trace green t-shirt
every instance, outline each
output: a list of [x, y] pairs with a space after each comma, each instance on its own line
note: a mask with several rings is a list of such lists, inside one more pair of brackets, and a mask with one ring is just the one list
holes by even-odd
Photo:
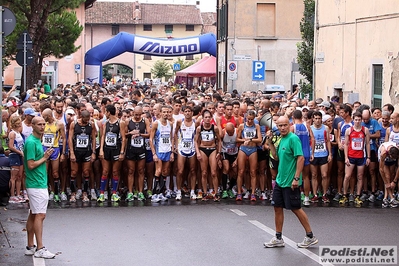
[[[291, 187], [293, 179], [295, 175], [297, 163], [297, 156], [303, 156], [303, 152], [301, 142], [298, 136], [290, 132], [286, 136], [282, 137], [279, 144], [277, 148], [277, 154], [279, 159], [279, 163], [278, 172], [276, 179], [276, 183], [282, 188], [287, 187]], [[302, 178], [300, 175], [299, 185], [303, 184], [302, 183]]]
[[46, 163], [43, 163], [37, 167], [32, 170], [28, 169], [27, 162], [29, 160], [39, 161], [44, 155], [42, 144], [40, 139], [36, 137], [32, 134], [26, 140], [24, 147], [24, 164], [26, 179], [26, 188], [47, 188], [48, 177], [47, 174]]
[[44, 93], [48, 94], [49, 93], [51, 92], [51, 88], [50, 85], [46, 84], [44, 84], [43, 88], [44, 86]]

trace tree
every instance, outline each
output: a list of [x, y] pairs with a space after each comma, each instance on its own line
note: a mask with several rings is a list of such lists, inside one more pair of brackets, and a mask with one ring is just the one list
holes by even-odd
[[17, 41], [23, 30], [27, 30], [32, 40], [32, 44], [33, 64], [27, 67], [27, 86], [30, 87], [40, 79], [43, 59], [48, 56], [52, 55], [58, 58], [62, 58], [77, 51], [80, 47], [73, 45], [83, 30], [76, 16], [75, 12], [71, 11], [79, 7], [86, 0], [0, 0], [0, 5], [8, 6], [13, 11], [17, 18], [17, 26], [13, 33], [6, 38], [6, 49], [5, 56], [9, 59], [14, 60], [17, 51], [16, 46]]
[[182, 70], [194, 64], [199, 60], [197, 59], [188, 61], [181, 59], [183, 58], [178, 57], [177, 60], [174, 61], [172, 65], [171, 63], [170, 66], [173, 70], [173, 64], [180, 64], [180, 70]]
[[[304, 15], [300, 23], [300, 29], [302, 40], [303, 41], [297, 44], [297, 50], [298, 54], [297, 58], [299, 66], [299, 72], [305, 77], [307, 81], [303, 81], [304, 87], [311, 91], [306, 92], [302, 90], [302, 92], [307, 93], [311, 93], [313, 89], [311, 84], [313, 80], [313, 71], [314, 37], [314, 30], [315, 8], [315, 0], [304, 0]], [[309, 85], [306, 85], [307, 82]]]
[[153, 67], [152, 69], [151, 67], [151, 72], [154, 78], [160, 78], [169, 77], [173, 75], [169, 72], [171, 69], [170, 65], [163, 60], [159, 60], [157, 61], [156, 61]]

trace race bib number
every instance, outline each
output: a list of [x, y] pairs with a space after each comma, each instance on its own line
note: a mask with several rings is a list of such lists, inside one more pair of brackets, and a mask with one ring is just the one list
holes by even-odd
[[150, 141], [151, 140], [147, 139], [145, 141], [145, 146], [146, 150], [151, 150]]
[[89, 143], [89, 136], [87, 135], [77, 135], [77, 140], [76, 147], [79, 148], [87, 148]]
[[353, 138], [352, 140], [352, 144], [351, 146], [353, 150], [363, 150], [363, 138]]
[[318, 141], [320, 142], [316, 142], [315, 145], [315, 153], [325, 152], [326, 150], [326, 146], [324, 141]]
[[192, 148], [193, 141], [191, 140], [193, 139], [182, 139], [182, 151], [186, 152], [187, 153], [191, 152]]
[[170, 134], [162, 134], [160, 135], [159, 152], [165, 153], [163, 152], [169, 152], [171, 151]]
[[144, 141], [143, 137], [138, 137], [134, 138], [131, 138], [131, 146], [134, 147], [139, 148], [143, 147]]
[[256, 133], [256, 129], [249, 128], [245, 128], [247, 129], [244, 129], [244, 134], [245, 138], [250, 139], [255, 137]]
[[106, 135], [105, 140], [105, 144], [108, 146], [116, 146], [117, 142], [117, 136], [116, 134], [111, 132], [107, 132]]
[[226, 153], [230, 155], [232, 155], [237, 154], [238, 150], [237, 146], [235, 145], [237, 144], [228, 144], [230, 145], [226, 145]]
[[212, 131], [205, 131], [201, 132], [201, 139], [205, 141], [210, 141], [214, 140], [214, 135]]
[[54, 134], [45, 133], [43, 136], [42, 143], [43, 146], [48, 147], [52, 147], [54, 144], [55, 137]]

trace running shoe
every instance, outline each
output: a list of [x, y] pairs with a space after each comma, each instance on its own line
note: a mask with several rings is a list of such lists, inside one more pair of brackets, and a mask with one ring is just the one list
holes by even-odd
[[49, 201], [53, 201], [54, 199], [54, 192], [50, 192], [49, 197]]
[[72, 193], [70, 197], [70, 200], [68, 200], [72, 203], [76, 202], [76, 198], [74, 193]]
[[394, 208], [398, 207], [399, 202], [396, 200], [395, 199], [391, 199], [389, 202], [389, 206], [392, 208]]
[[328, 195], [324, 195], [323, 197], [322, 195], [322, 202], [325, 203], [330, 203], [330, 201], [328, 197], [326, 196]]
[[315, 195], [314, 197], [309, 200], [314, 203], [320, 202], [319, 201], [319, 197]]
[[97, 199], [97, 202], [104, 202], [105, 201], [105, 197], [104, 193], [101, 193]]
[[351, 194], [349, 196], [349, 202], [354, 202], [355, 197], [353, 196], [355, 195]]
[[27, 246], [26, 247], [25, 253], [23, 253], [27, 256], [31, 256], [35, 254], [36, 250], [36, 245], [35, 245], [31, 247]]
[[61, 202], [60, 196], [57, 194], [58, 195], [54, 195], [54, 202]]
[[340, 204], [346, 204], [348, 202], [348, 198], [344, 195], [344, 197], [343, 195], [339, 201]]
[[305, 195], [302, 191], [301, 193], [301, 201], [304, 201], [305, 197]]
[[207, 193], [206, 198], [206, 199], [210, 200], [214, 199], [215, 195], [213, 192], [209, 192], [211, 193]]
[[382, 208], [386, 208], [389, 207], [390, 203], [388, 199], [383, 199], [382, 206]]
[[375, 202], [376, 197], [375, 196], [373, 193], [371, 193], [367, 200], [370, 202]]
[[342, 194], [341, 193], [337, 193], [333, 199], [335, 201], [339, 202], [342, 196]]
[[321, 191], [318, 191], [317, 194], [320, 199], [322, 196], [323, 195]]
[[191, 192], [190, 197], [191, 200], [196, 200], [197, 198], [196, 194], [193, 192]]
[[226, 190], [225, 189], [222, 193], [222, 197], [220, 198], [225, 199], [229, 197], [229, 196]]
[[237, 188], [238, 187], [234, 186], [231, 191], [232, 191], [232, 193], [234, 194], [234, 198], [236, 196], [238, 192], [237, 193]]
[[138, 192], [136, 189], [133, 194], [133, 198], [136, 199], [138, 198]]
[[29, 202], [29, 198], [27, 193], [25, 189], [23, 192], [23, 195], [25, 202]]
[[171, 190], [168, 189], [165, 194], [165, 197], [169, 199], [171, 198]]
[[183, 198], [182, 197], [181, 191], [178, 191], [176, 195], [176, 200], [179, 201]]
[[274, 236], [269, 242], [265, 242], [264, 245], [264, 247], [269, 248], [282, 247], [286, 246], [285, 245], [283, 238], [279, 239], [278, 239]]
[[111, 197], [111, 201], [114, 202], [119, 202], [120, 201], [120, 197], [115, 193], [113, 193]]
[[242, 201], [242, 195], [241, 194], [237, 194], [236, 199], [236, 201]]
[[168, 200], [168, 198], [166, 198], [162, 193], [158, 195], [158, 197], [162, 202], [163, 200], [163, 202]]
[[263, 201], [263, 200], [267, 200], [268, 198], [266, 193], [264, 192], [262, 192], [261, 195], [260, 199]]
[[134, 200], [133, 195], [133, 193], [129, 192], [127, 195], [126, 199], [124, 200], [126, 201], [130, 202], [128, 201], [133, 201]]
[[242, 186], [242, 193], [245, 194], [247, 193], [245, 192], [248, 192], [245, 186]]
[[154, 194], [151, 198], [151, 202], [156, 203], [158, 203], [160, 200], [158, 196], [158, 194]]
[[255, 194], [251, 194], [250, 201], [256, 201], [256, 197]]
[[357, 196], [354, 201], [356, 205], [360, 205], [363, 204], [363, 200], [358, 196]]
[[67, 187], [66, 190], [67, 195], [69, 195], [70, 196], [72, 192], [71, 191], [70, 187]]
[[245, 199], [249, 199], [250, 197], [250, 192], [247, 190], [244, 194], [243, 198]]
[[309, 197], [311, 200], [314, 196], [312, 192], [309, 193]]
[[84, 192], [83, 195], [82, 201], [85, 202], [89, 202], [90, 201], [88, 197], [87, 192]]
[[38, 250], [34, 253], [34, 257], [39, 258], [50, 259], [55, 258], [56, 255], [47, 250], [48, 249], [44, 247]]
[[304, 201], [303, 202], [304, 206], [310, 206], [310, 201], [308, 197], [305, 197]]
[[108, 200], [108, 191], [104, 191], [104, 199], [107, 200]]
[[218, 193], [213, 196], [213, 201], [215, 202], [219, 202], [220, 200], [220, 194]]
[[229, 198], [234, 198], [235, 196], [232, 190], [229, 190], [227, 191]]
[[199, 191], [197, 195], [197, 199], [201, 199], [199, 200], [203, 199], [203, 192], [201, 191]]
[[67, 196], [65, 192], [62, 192], [61, 195], [61, 201], [67, 201]]
[[19, 202], [20, 203], [25, 203], [25, 199], [24, 199], [23, 195], [19, 195], [18, 197], [17, 195]]
[[8, 202], [11, 203], [19, 203], [19, 199], [15, 196], [12, 196], [10, 197]]
[[91, 194], [90, 192], [91, 196], [91, 200], [95, 201], [96, 199], [97, 201], [97, 195], [94, 189], [91, 189]]
[[145, 197], [143, 193], [141, 192], [139, 192], [138, 195], [138, 200], [140, 201], [144, 201], [145, 199]]
[[381, 191], [380, 191], [377, 197], [377, 201], [378, 199], [379, 201], [384, 199], [384, 193]]
[[300, 248], [307, 248], [314, 245], [318, 243], [318, 239], [317, 238], [313, 236], [312, 238], [309, 238], [307, 235], [301, 243], [297, 243], [297, 246]]
[[364, 192], [360, 198], [360, 200], [364, 202], [365, 201], [368, 199], [368, 195], [365, 193]]
[[151, 198], [153, 195], [152, 190], [147, 190], [147, 198], [150, 199], [151, 199]]
[[78, 189], [76, 193], [76, 197], [75, 195], [76, 200], [79, 200], [82, 196], [82, 190], [80, 189]]

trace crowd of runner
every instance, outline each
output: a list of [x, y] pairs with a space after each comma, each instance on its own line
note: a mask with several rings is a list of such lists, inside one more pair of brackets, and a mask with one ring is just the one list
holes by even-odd
[[188, 89], [185, 84], [181, 86], [167, 85], [111, 85], [103, 86], [78, 83], [73, 85], [60, 85], [52, 91], [44, 88], [33, 88], [15, 98], [9, 94], [3, 93], [2, 127], [0, 157], [3, 153], [9, 158], [10, 180], [9, 184], [10, 194], [9, 203], [20, 203], [28, 200], [24, 184], [23, 147], [25, 139], [32, 133], [31, 122], [34, 116], [42, 116], [46, 123], [42, 144], [44, 150], [51, 148], [55, 150], [47, 163], [50, 200], [55, 202], [68, 201], [72, 202], [96, 200], [100, 203], [109, 200], [114, 202], [139, 200], [164, 201], [173, 198], [178, 201], [185, 197], [195, 200], [211, 200], [218, 201], [229, 198], [237, 200], [264, 201], [271, 199], [279, 162], [273, 159], [266, 140], [270, 137], [278, 150], [279, 139], [278, 127], [264, 122], [265, 118], [275, 121], [281, 116], [286, 116], [290, 122], [291, 130], [301, 139], [305, 160], [302, 176], [302, 199], [304, 207], [313, 202], [328, 203], [333, 200], [343, 205], [353, 202], [357, 207], [366, 202], [382, 201], [382, 207], [397, 207], [399, 198], [397, 194], [399, 174], [397, 167], [399, 136], [399, 115], [389, 103], [380, 108], [371, 108], [358, 102], [341, 104], [339, 97], [333, 96], [329, 101], [321, 99], [310, 101], [299, 98], [299, 89], [295, 85], [293, 92], [285, 95], [277, 93], [269, 95], [254, 91], [226, 93], [207, 84]]

